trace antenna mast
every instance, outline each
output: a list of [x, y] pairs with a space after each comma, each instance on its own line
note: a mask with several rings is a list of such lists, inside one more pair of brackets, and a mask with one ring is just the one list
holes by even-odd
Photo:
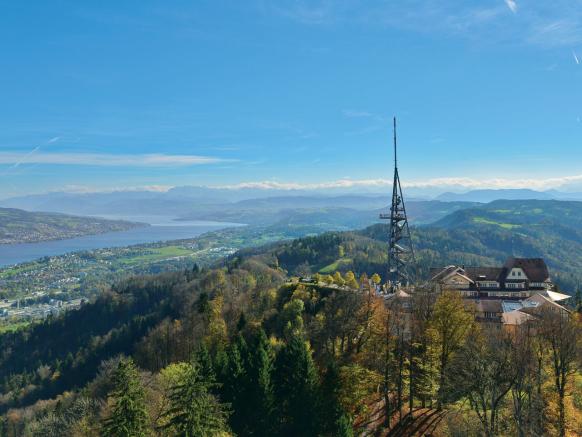
[[397, 143], [396, 124], [396, 117], [393, 117], [393, 133], [394, 153], [394, 164], [396, 170], [397, 168]]
[[388, 290], [392, 293], [396, 291], [399, 287], [409, 285], [414, 279], [416, 262], [410, 232], [399, 175], [397, 160], [397, 149], [396, 116], [393, 121], [394, 159], [394, 169], [393, 190], [390, 214], [380, 214], [380, 218], [390, 220], [389, 231], [388, 275], [387, 280]]

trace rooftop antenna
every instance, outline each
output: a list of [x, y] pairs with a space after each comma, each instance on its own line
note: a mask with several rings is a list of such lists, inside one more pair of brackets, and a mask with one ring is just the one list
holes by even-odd
[[394, 161], [394, 173], [392, 199], [390, 211], [390, 214], [380, 214], [380, 219], [389, 220], [388, 259], [387, 285], [390, 292], [394, 292], [402, 286], [409, 286], [414, 280], [416, 263], [406, 211], [399, 175], [397, 159], [397, 145], [396, 116], [393, 121]]

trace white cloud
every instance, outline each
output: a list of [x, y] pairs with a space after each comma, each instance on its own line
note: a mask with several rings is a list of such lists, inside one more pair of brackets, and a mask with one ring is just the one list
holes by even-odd
[[171, 185], [154, 185], [132, 186], [128, 186], [110, 187], [106, 189], [102, 187], [93, 186], [85, 185], [67, 185], [63, 187], [63, 192], [74, 193], [105, 193], [118, 192], [139, 191], [162, 192], [166, 192], [175, 187]]
[[93, 166], [121, 166], [144, 167], [165, 167], [186, 166], [217, 163], [225, 160], [213, 157], [190, 155], [176, 155], [154, 154], [131, 155], [125, 154], [116, 155], [112, 154], [74, 153], [33, 153], [39, 149], [37, 148], [25, 155], [17, 152], [0, 152], [0, 164], [11, 164], [14, 166], [20, 165], [24, 160], [30, 164], [84, 165]]
[[368, 179], [364, 180], [342, 179], [336, 181], [316, 183], [302, 183], [286, 182], [270, 181], [244, 182], [236, 184], [216, 187], [216, 188], [237, 189], [254, 189], [277, 190], [311, 190], [337, 188], [368, 187], [380, 187], [390, 185], [392, 181], [385, 179]]
[[513, 13], [517, 13], [518, 6], [515, 0], [505, 0], [505, 2], [508, 7]]
[[[538, 190], [544, 190], [558, 187], [572, 183], [582, 182], [582, 174], [561, 177], [530, 179], [509, 179], [505, 178], [477, 179], [462, 177], [440, 178], [403, 182], [403, 188], [444, 188], [491, 189], [528, 188]], [[238, 189], [290, 190], [311, 190], [353, 188], [361, 187], [366, 188], [384, 187], [391, 186], [393, 180], [380, 178], [376, 179], [342, 179], [328, 182], [312, 183], [304, 183], [269, 181], [247, 182], [222, 186], [215, 188]]]
[[576, 64], [579, 65], [580, 63], [580, 61], [577, 55], [573, 50], [572, 53], [572, 54], [574, 58]]

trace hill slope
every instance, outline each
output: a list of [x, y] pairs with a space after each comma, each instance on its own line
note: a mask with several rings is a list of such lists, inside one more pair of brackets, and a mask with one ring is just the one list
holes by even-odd
[[[412, 232], [418, 263], [418, 276], [420, 280], [427, 279], [430, 267], [455, 264], [493, 266], [503, 262], [508, 256], [543, 257], [549, 265], [554, 281], [567, 292], [573, 292], [582, 279], [582, 202], [551, 201], [497, 201], [486, 205], [454, 212], [432, 225], [414, 227]], [[386, 245], [388, 230], [387, 225], [373, 225], [361, 231], [344, 233], [333, 233], [286, 242], [272, 247], [267, 257], [276, 256], [283, 268], [298, 274], [320, 271], [326, 273], [336, 269], [344, 271], [351, 270], [360, 273], [383, 273], [387, 262]], [[250, 249], [240, 253], [257, 255], [265, 249]]]
[[53, 213], [31, 212], [16, 209], [0, 208], [0, 244], [6, 244], [28, 242], [34, 242], [51, 240], [71, 238], [87, 235], [124, 230], [143, 225], [124, 221], [115, 221], [90, 217], [82, 217]]

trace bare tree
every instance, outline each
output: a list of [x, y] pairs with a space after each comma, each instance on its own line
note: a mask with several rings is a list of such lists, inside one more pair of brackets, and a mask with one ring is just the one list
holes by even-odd
[[485, 337], [478, 328], [471, 332], [463, 347], [452, 361], [449, 375], [447, 379], [447, 391], [461, 397], [466, 397], [471, 407], [476, 413], [482, 425], [484, 433], [487, 437], [495, 436], [498, 432], [498, 413], [506, 396], [513, 386], [515, 379], [515, 367], [512, 361], [512, 352], [513, 346], [510, 338], [502, 333], [489, 333]]
[[576, 315], [568, 313], [566, 310], [556, 307], [548, 305], [540, 310], [538, 314], [539, 318], [538, 328], [540, 337], [548, 347], [549, 358], [553, 375], [554, 387], [558, 395], [558, 426], [559, 436], [562, 437], [566, 435], [566, 416], [564, 400], [567, 394], [566, 389], [569, 382], [576, 369], [578, 354], [578, 345], [580, 333], [580, 325]]
[[399, 420], [401, 421], [403, 417], [403, 404], [404, 398], [407, 367], [407, 353], [408, 351], [407, 342], [409, 335], [407, 331], [408, 325], [408, 318], [403, 303], [398, 298], [390, 303], [391, 316], [390, 321], [390, 331], [393, 339], [391, 356], [393, 360], [391, 367], [393, 368], [393, 373], [395, 377], [396, 387], [396, 398]]
[[511, 390], [512, 398], [512, 408], [518, 437], [526, 437], [532, 435], [539, 435], [543, 434], [542, 421], [538, 420], [543, 417], [543, 400], [541, 392], [541, 380], [543, 369], [543, 357], [539, 360], [538, 350], [535, 336], [533, 334], [533, 324], [525, 323], [518, 327], [513, 337], [512, 360], [515, 372], [514, 384]]

